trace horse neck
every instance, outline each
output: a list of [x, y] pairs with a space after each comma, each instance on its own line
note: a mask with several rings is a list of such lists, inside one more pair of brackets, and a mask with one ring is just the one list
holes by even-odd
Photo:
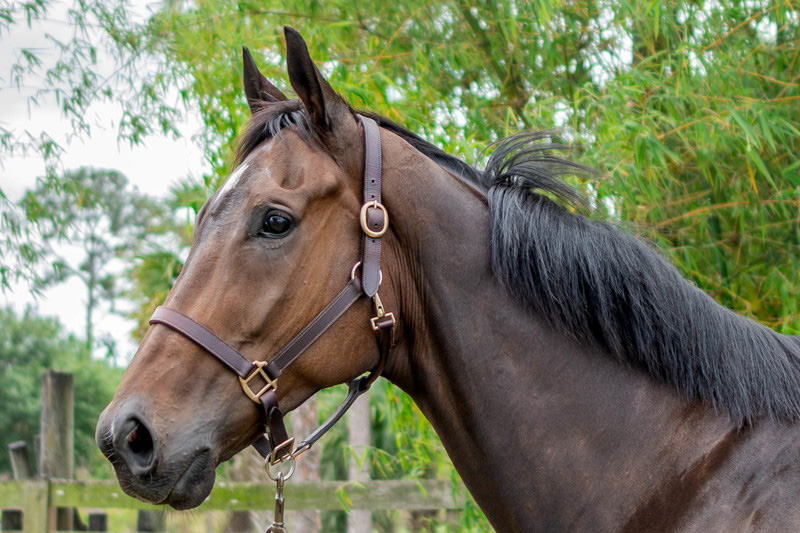
[[388, 237], [383, 268], [390, 295], [402, 314], [403, 334], [384, 375], [411, 395], [436, 430], [467, 487], [498, 531], [521, 531], [534, 524], [559, 529], [576, 529], [576, 520], [585, 521], [589, 530], [619, 530], [652, 495], [647, 484], [702, 465], [705, 455], [737, 437], [737, 429], [726, 415], [718, 415], [703, 406], [683, 403], [673, 391], [640, 372], [622, 366], [607, 355], [585, 347], [521, 307], [492, 273], [490, 250], [490, 221], [485, 196], [424, 157], [415, 159], [404, 149], [384, 152], [385, 184], [384, 198], [391, 216], [392, 234]]

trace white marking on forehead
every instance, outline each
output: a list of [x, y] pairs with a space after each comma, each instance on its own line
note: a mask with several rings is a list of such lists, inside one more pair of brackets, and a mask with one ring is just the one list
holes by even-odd
[[228, 178], [219, 192], [214, 202], [211, 207], [214, 208], [227, 197], [230, 193], [237, 185], [242, 175], [247, 169], [249, 166], [247, 162], [240, 164]]
[[[248, 169], [253, 158], [259, 157], [263, 160], [262, 156], [267, 154], [273, 148], [273, 143], [264, 143], [261, 147], [252, 152], [232, 173], [225, 182], [223, 186], [219, 191], [214, 202], [211, 206], [212, 210], [224, 201], [238, 185], [243, 174]], [[268, 178], [271, 177], [271, 170], [268, 165], [264, 164], [262, 170]]]

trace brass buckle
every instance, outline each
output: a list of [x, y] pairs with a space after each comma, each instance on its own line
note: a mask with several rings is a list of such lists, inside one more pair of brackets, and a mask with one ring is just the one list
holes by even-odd
[[[359, 218], [362, 230], [365, 234], [372, 238], [380, 238], [385, 234], [389, 226], [389, 219], [388, 212], [383, 204], [374, 199], [374, 201], [363, 204], [361, 209]], [[368, 227], [367, 220], [367, 212], [369, 208], [379, 209], [383, 212], [384, 218], [384, 223], [382, 228], [377, 231], [375, 231]]]
[[[275, 465], [289, 459], [293, 461], [296, 456], [293, 454], [294, 449], [295, 437], [290, 437], [285, 441], [275, 446], [272, 450], [268, 458], [269, 462], [269, 465]], [[280, 455], [278, 459], [278, 452], [288, 447], [289, 448], [288, 452]], [[287, 479], [292, 474], [288, 474], [285, 479]]]
[[392, 322], [392, 328], [395, 328], [396, 320], [392, 311], [384, 314], [383, 316], [377, 316], [370, 319], [370, 325], [374, 331], [379, 331], [381, 328], [378, 326], [377, 321], [383, 318], [390, 318]]
[[374, 331], [378, 331], [380, 328], [377, 323], [381, 318], [388, 317], [392, 320], [392, 327], [393, 329], [396, 323], [394, 314], [391, 312], [387, 313], [379, 296], [377, 292], [373, 297], [373, 303], [375, 307], [376, 312], [376, 316], [370, 319], [370, 325]]
[[[239, 377], [241, 385], [246, 395], [253, 401], [258, 404], [260, 404], [259, 398], [264, 394], [271, 389], [277, 390], [276, 380], [270, 378], [263, 369], [268, 363], [265, 361], [254, 361], [253, 364], [257, 367], [250, 375], [245, 378]], [[249, 387], [249, 382], [258, 375], [265, 380], [266, 384], [263, 388], [256, 393]]]

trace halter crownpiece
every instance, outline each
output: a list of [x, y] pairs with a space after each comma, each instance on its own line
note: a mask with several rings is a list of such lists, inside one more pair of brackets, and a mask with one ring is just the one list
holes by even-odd
[[[267, 361], [251, 361], [205, 326], [178, 311], [162, 306], [156, 309], [150, 319], [150, 324], [162, 324], [178, 332], [214, 356], [239, 376], [240, 383], [247, 397], [259, 405], [265, 421], [266, 431], [254, 444], [255, 449], [272, 464], [295, 458], [309, 448], [340, 419], [359, 396], [367, 391], [383, 370], [393, 343], [396, 320], [394, 314], [385, 310], [378, 293], [382, 278], [380, 267], [381, 238], [389, 228], [388, 212], [381, 202], [381, 148], [379, 128], [374, 119], [357, 115], [364, 128], [365, 149], [364, 202], [359, 214], [359, 221], [363, 233], [362, 258], [353, 267], [349, 280], [342, 291], [293, 338]], [[288, 436], [275, 393], [279, 376], [323, 334], [363, 295], [372, 298], [377, 315], [370, 319], [370, 325], [377, 335], [381, 359], [371, 372], [348, 383], [348, 394], [332, 416], [294, 449], [294, 438]], [[362, 274], [360, 280], [357, 274], [359, 268]]]

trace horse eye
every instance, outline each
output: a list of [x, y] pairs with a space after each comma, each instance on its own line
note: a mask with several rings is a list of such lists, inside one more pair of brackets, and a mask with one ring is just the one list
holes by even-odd
[[262, 229], [262, 234], [268, 237], [276, 238], [285, 235], [291, 228], [292, 223], [290, 218], [283, 213], [275, 212], [267, 213]]

